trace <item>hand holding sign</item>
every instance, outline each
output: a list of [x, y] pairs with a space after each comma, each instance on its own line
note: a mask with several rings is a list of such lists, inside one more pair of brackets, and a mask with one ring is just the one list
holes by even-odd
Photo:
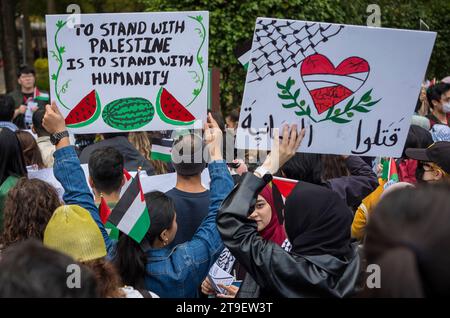
[[66, 129], [66, 127], [64, 118], [57, 107], [54, 101], [53, 101], [51, 105], [46, 104], [46, 111], [45, 115], [43, 119], [43, 127], [51, 134], [53, 134], [67, 130]]
[[272, 174], [276, 173], [280, 167], [282, 167], [288, 160], [294, 156], [303, 139], [305, 135], [305, 131], [303, 128], [299, 134], [297, 130], [297, 125], [292, 125], [289, 132], [289, 125], [284, 125], [282, 132], [282, 137], [279, 137], [278, 129], [274, 129], [274, 138], [272, 146], [272, 151], [266, 158], [262, 166]]

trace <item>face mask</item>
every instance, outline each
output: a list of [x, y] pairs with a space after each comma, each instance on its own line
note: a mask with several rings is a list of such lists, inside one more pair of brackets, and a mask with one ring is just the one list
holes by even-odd
[[446, 103], [442, 105], [443, 107], [443, 111], [446, 113], [450, 113], [450, 102]]

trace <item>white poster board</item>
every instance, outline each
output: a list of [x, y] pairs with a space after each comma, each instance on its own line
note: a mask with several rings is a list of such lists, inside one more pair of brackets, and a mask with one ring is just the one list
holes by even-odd
[[256, 24], [237, 134], [236, 147], [242, 149], [270, 149], [273, 136], [273, 129], [288, 124], [297, 124], [306, 130], [306, 135], [298, 152], [375, 156], [400, 156], [405, 142], [411, 120], [437, 33], [427, 32], [287, 20], [258, 18]]
[[72, 15], [47, 15], [46, 19], [51, 95], [66, 119], [66, 124], [73, 133], [98, 133], [107, 132], [168, 130], [183, 127], [198, 127], [206, 117], [207, 91], [209, 13], [203, 12], [80, 14], [78, 20]]

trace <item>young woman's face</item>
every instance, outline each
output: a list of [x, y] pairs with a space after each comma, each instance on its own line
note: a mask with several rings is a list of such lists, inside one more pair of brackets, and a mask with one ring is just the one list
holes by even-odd
[[258, 232], [262, 231], [270, 222], [272, 216], [272, 212], [271, 207], [267, 202], [262, 196], [258, 195], [257, 200], [255, 205], [255, 209], [249, 217], [249, 219], [254, 220], [257, 224], [257, 228]]

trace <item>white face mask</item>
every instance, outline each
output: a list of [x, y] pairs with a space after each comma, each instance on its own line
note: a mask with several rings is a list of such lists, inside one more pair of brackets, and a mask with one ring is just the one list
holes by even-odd
[[446, 113], [450, 113], [450, 102], [446, 103], [442, 105], [443, 107], [443, 111]]

